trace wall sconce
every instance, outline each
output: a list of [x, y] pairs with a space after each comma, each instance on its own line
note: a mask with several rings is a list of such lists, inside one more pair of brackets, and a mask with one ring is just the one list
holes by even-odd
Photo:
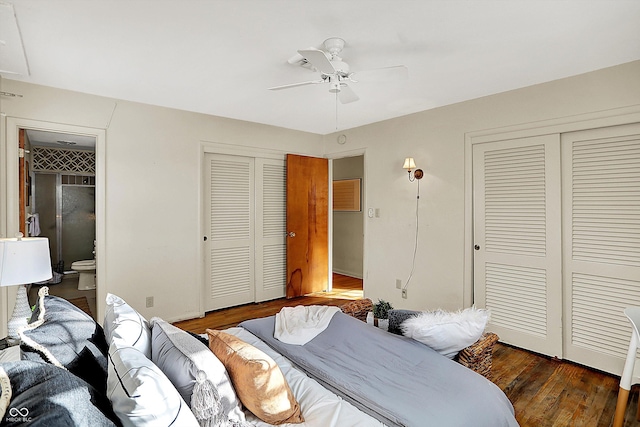
[[[423, 171], [420, 169], [416, 169], [416, 166], [413, 158], [409, 157], [405, 159], [403, 167], [405, 169], [407, 169], [409, 175], [408, 177], [410, 182], [414, 182], [417, 178], [418, 180], [422, 179], [423, 175]], [[412, 170], [414, 170], [414, 171], [412, 175]]]

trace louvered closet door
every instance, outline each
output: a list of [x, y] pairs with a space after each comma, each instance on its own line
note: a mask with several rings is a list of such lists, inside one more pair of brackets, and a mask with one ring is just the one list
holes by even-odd
[[620, 375], [632, 330], [623, 313], [624, 308], [633, 305], [640, 306], [640, 124], [564, 134], [562, 139], [563, 161], [563, 195], [565, 261], [564, 266], [565, 294], [565, 346], [567, 359]]
[[473, 145], [474, 231], [474, 285], [476, 306], [491, 309], [491, 319], [488, 329], [497, 333], [504, 342], [552, 356], [562, 356], [562, 303], [560, 185], [560, 137], [551, 135]]
[[254, 301], [254, 159], [246, 157], [206, 154], [205, 205], [210, 218], [206, 221], [206, 234], [209, 238], [206, 243], [206, 285], [205, 310], [209, 311]]
[[267, 159], [255, 159], [256, 176], [256, 231], [256, 282], [255, 286], [256, 302], [285, 297], [286, 288], [286, 177], [285, 164], [284, 160]]

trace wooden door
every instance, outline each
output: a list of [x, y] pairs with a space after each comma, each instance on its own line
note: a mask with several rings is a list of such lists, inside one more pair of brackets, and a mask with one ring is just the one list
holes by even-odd
[[537, 137], [509, 140], [475, 145], [473, 149], [474, 235], [474, 285], [476, 306], [491, 309], [491, 318], [488, 328], [499, 335], [504, 342], [551, 356], [562, 356], [562, 301], [560, 181], [560, 147], [558, 134]]
[[329, 276], [328, 267], [328, 212], [329, 188], [328, 163], [327, 159], [287, 154], [287, 178], [286, 182], [287, 194], [286, 220], [287, 224], [287, 276], [286, 293], [287, 299], [327, 289]]

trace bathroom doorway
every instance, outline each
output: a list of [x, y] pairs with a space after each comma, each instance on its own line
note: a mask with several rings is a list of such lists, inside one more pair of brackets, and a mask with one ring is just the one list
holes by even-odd
[[[30, 197], [26, 211], [28, 235], [49, 238], [54, 278], [44, 285], [49, 286], [49, 293], [67, 299], [84, 310], [96, 316], [95, 255], [96, 227], [95, 166], [96, 137], [26, 129], [25, 134], [25, 157], [30, 163], [29, 190]], [[40, 286], [34, 285], [30, 293], [30, 302], [35, 302]]]
[[[95, 153], [95, 198], [96, 250], [95, 258], [96, 266], [96, 279], [95, 298], [82, 298], [89, 300], [91, 313], [95, 319], [103, 319], [105, 312], [105, 300], [107, 293], [106, 277], [108, 269], [106, 258], [106, 217], [105, 194], [106, 170], [105, 166], [106, 154], [106, 130], [73, 124], [73, 117], [62, 123], [6, 116], [6, 139], [0, 141], [0, 146], [5, 154], [0, 159], [0, 182], [4, 182], [4, 192], [7, 203], [0, 207], [0, 227], [5, 236], [12, 236], [23, 229], [26, 235], [26, 213], [33, 213], [32, 207], [20, 202], [26, 200], [33, 204], [35, 177], [30, 161], [28, 168], [31, 181], [28, 186], [32, 193], [23, 199], [20, 194], [23, 190], [26, 179], [20, 172], [20, 157], [31, 153], [22, 153], [20, 139], [27, 131], [34, 130], [67, 135], [71, 138], [88, 137], [93, 142]], [[16, 292], [10, 287], [0, 289], [0, 315], [8, 320], [12, 309], [12, 302]], [[6, 334], [6, 323], [0, 321], [0, 330]], [[61, 290], [60, 285], [52, 285], [51, 289]], [[63, 296], [71, 299], [76, 297], [70, 296]]]

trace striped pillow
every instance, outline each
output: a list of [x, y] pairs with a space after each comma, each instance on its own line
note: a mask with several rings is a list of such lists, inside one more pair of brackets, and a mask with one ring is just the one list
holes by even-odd
[[172, 384], [159, 368], [140, 351], [132, 347], [126, 347], [118, 348], [116, 344], [112, 343], [109, 349], [109, 361], [107, 383], [107, 396], [110, 400], [116, 414], [125, 426], [150, 426], [200, 427], [197, 420]]
[[106, 339], [109, 344], [115, 340], [120, 347], [127, 346], [134, 347], [143, 353], [147, 358], [151, 359], [151, 329], [148, 321], [121, 298], [108, 292], [106, 299], [106, 309], [104, 321], [104, 331]]

